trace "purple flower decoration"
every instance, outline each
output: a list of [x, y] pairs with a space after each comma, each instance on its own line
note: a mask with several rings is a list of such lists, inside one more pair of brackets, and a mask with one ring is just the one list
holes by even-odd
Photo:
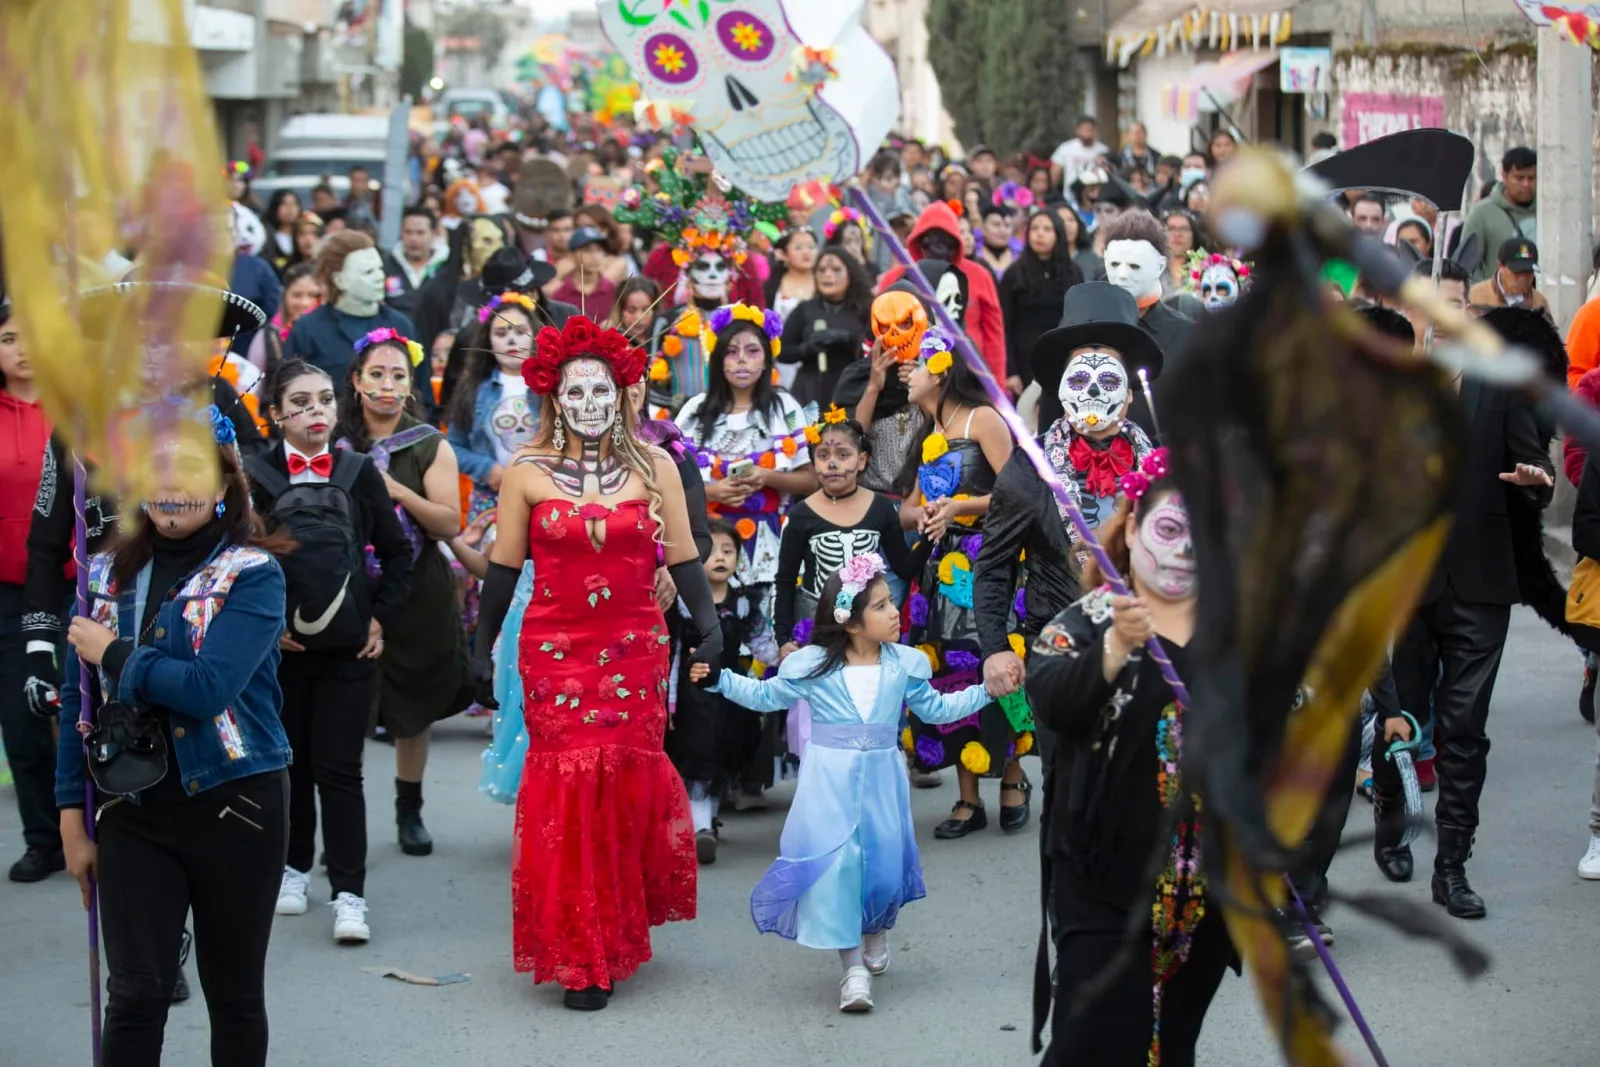
[[960, 544], [960, 550], [972, 561], [977, 561], [983, 542], [983, 534], [978, 533], [962, 537]]
[[732, 305], [724, 305], [712, 312], [709, 318], [709, 328], [712, 333], [721, 334], [733, 320]]
[[697, 466], [703, 469], [709, 469], [712, 464], [712, 458], [707, 452], [696, 449], [696, 460]]
[[976, 670], [980, 662], [977, 655], [969, 651], [957, 649], [948, 651], [945, 656], [945, 661], [948, 669], [953, 672]]
[[928, 622], [929, 604], [927, 598], [919, 592], [911, 594], [908, 604], [910, 622], [914, 626], [923, 626]]
[[782, 335], [784, 323], [782, 318], [775, 310], [766, 309], [764, 315], [764, 330], [769, 341], [779, 339]]
[[1025, 588], [1019, 587], [1013, 602], [1013, 611], [1019, 619], [1026, 617], [1026, 609]]
[[919, 350], [921, 357], [925, 360], [941, 352], [954, 352], [953, 344], [948, 336], [940, 326], [930, 325], [924, 333]]
[[945, 763], [945, 750], [943, 745], [939, 740], [927, 735], [918, 738], [914, 746], [916, 759], [927, 768], [939, 768]]
[[794, 643], [802, 645], [809, 643], [814, 627], [814, 619], [807, 618], [797, 621], [792, 629], [791, 639]]

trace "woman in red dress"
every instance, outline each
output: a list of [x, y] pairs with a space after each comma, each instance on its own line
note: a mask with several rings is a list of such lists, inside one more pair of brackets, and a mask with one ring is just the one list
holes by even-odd
[[603, 1009], [616, 982], [628, 977], [651, 956], [649, 927], [696, 916], [695, 837], [684, 786], [663, 751], [669, 667], [668, 635], [653, 583], [660, 559], [665, 563], [703, 638], [694, 658], [720, 662], [721, 629], [690, 529], [681, 482], [670, 456], [636, 438], [636, 412], [623, 399], [625, 388], [642, 380], [647, 358], [620, 334], [575, 315], [561, 331], [546, 327], [522, 370], [530, 392], [543, 398], [539, 436], [511, 462], [500, 489], [498, 538], [483, 589], [478, 642], [479, 678], [488, 678], [487, 656], [502, 623], [524, 560], [533, 560], [533, 595], [523, 618], [519, 649], [528, 750], [518, 798], [512, 881], [515, 967], [564, 986], [568, 1008]]

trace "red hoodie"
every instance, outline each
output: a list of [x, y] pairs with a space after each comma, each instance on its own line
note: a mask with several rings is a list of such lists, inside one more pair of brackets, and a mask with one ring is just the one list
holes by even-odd
[[26, 579], [27, 539], [40, 480], [44, 450], [50, 434], [49, 424], [40, 405], [22, 401], [0, 388], [0, 583], [22, 586]]
[[[953, 265], [962, 271], [968, 281], [968, 302], [964, 325], [967, 334], [989, 366], [997, 382], [1005, 383], [1007, 362], [1003, 319], [993, 273], [985, 267], [966, 259], [960, 245], [960, 232], [957, 217], [948, 205], [941, 201], [934, 201], [922, 212], [908, 240], [908, 249], [914, 260], [924, 259], [920, 239], [933, 229], [947, 234], [956, 242]], [[885, 291], [904, 275], [905, 267], [895, 264], [879, 280], [879, 293]]]
[[[1575, 486], [1580, 483], [1586, 459], [1586, 450], [1582, 443], [1570, 433], [1564, 437], [1563, 448], [1564, 472], [1571, 483]], [[1576, 396], [1594, 406], [1600, 407], [1600, 367], [1583, 373], [1576, 383], [1573, 391]]]

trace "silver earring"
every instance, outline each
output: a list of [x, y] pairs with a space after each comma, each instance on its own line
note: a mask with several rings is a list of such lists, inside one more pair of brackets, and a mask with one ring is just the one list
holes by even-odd
[[552, 441], [553, 445], [558, 451], [564, 449], [565, 439], [564, 425], [559, 412], [555, 416], [554, 427]]
[[613, 422], [612, 437], [614, 447], [619, 448], [622, 446], [624, 439], [624, 430], [620, 417]]
[[217, 502], [215, 509], [216, 518], [220, 519], [226, 514], [226, 504], [224, 499]]

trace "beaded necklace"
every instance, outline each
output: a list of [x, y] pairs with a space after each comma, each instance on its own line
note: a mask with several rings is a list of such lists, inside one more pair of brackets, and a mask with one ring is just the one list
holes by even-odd
[[[1160, 1067], [1161, 1008], [1164, 987], [1188, 958], [1195, 930], [1205, 914], [1205, 879], [1199, 868], [1200, 853], [1201, 803], [1198, 797], [1190, 795], [1192, 815], [1178, 823], [1171, 840], [1171, 851], [1166, 865], [1156, 882], [1156, 898], [1152, 907], [1153, 1029], [1147, 1067]], [[1181, 800], [1180, 762], [1182, 742], [1182, 722], [1178, 703], [1168, 703], [1156, 728], [1156, 744], [1159, 763], [1157, 790], [1163, 808], [1169, 810]]]

